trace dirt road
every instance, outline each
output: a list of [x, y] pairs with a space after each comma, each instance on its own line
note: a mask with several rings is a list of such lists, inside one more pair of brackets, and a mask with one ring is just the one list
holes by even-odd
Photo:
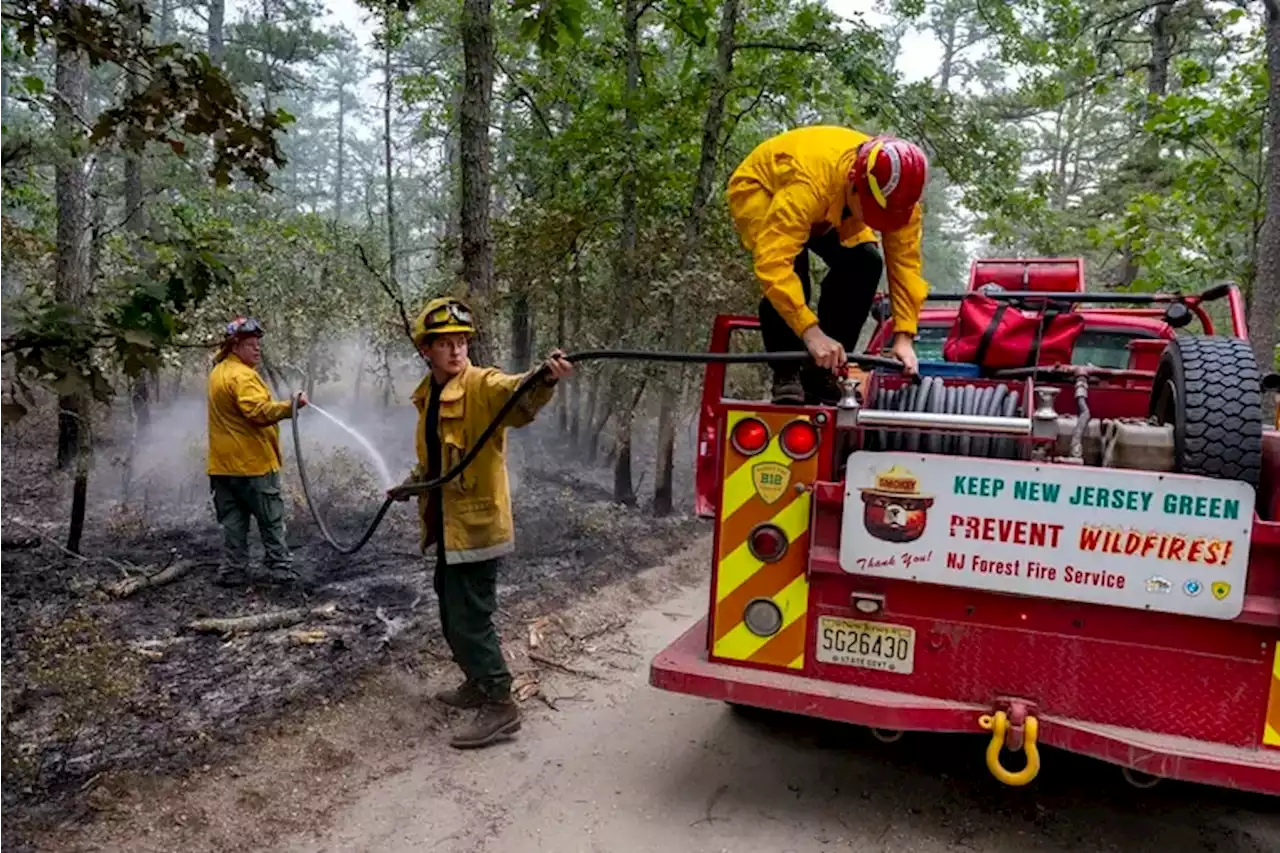
[[[131, 800], [134, 817], [116, 824], [109, 839], [80, 837], [80, 849], [161, 850], [269, 850], [278, 853], [396, 853], [400, 851], [676, 853], [680, 851], [994, 851], [1000, 853], [1115, 851], [1280, 851], [1280, 820], [1271, 801], [1171, 783], [1146, 792], [1128, 788], [1113, 768], [1048, 752], [1041, 778], [1029, 791], [1000, 788], [984, 770], [978, 739], [910, 736], [893, 745], [881, 744], [859, 730], [792, 719], [747, 719], [716, 703], [664, 693], [647, 687], [647, 665], [654, 653], [696, 618], [702, 607], [706, 540], [643, 578], [598, 591], [567, 616], [570, 625], [595, 612], [613, 619], [631, 609], [635, 617], [608, 633], [578, 633], [577, 656], [538, 654], [561, 664], [537, 670], [538, 684], [548, 702], [526, 701], [526, 728], [518, 740], [486, 752], [457, 753], [444, 746], [446, 728], [462, 718], [441, 718], [422, 694], [451, 677], [441, 669], [425, 682], [405, 680], [375, 705], [352, 705], [278, 738], [244, 765]], [[525, 645], [523, 631], [507, 648]]]

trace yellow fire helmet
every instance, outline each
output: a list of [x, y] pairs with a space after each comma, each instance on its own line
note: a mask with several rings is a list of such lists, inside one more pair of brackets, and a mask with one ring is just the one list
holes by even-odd
[[452, 297], [440, 297], [429, 301], [413, 323], [412, 334], [415, 344], [421, 345], [428, 335], [460, 333], [475, 334], [473, 315], [469, 307], [461, 301]]

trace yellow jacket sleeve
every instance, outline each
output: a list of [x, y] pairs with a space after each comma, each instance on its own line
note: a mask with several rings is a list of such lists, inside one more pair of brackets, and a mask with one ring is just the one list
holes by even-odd
[[[535, 383], [522, 397], [505, 418], [503, 423], [503, 427], [518, 428], [524, 426], [534, 421], [539, 411], [550, 402], [554, 395], [554, 385], [544, 381]], [[493, 368], [485, 371], [481, 381], [491, 419], [505, 403], [529, 374], [506, 374]]]
[[922, 215], [920, 205], [916, 204], [909, 222], [898, 231], [882, 233], [889, 294], [895, 333], [902, 332], [914, 335], [918, 330], [919, 314], [929, 288], [928, 284], [922, 275], [921, 243], [922, 239]]
[[826, 206], [812, 187], [800, 180], [787, 185], [774, 196], [755, 246], [754, 257], [755, 272], [761, 283], [765, 296], [792, 330], [799, 336], [816, 323], [818, 319], [806, 303], [801, 282], [794, 270], [794, 262], [808, 241], [814, 225], [824, 221]]
[[236, 379], [235, 392], [237, 405], [244, 417], [252, 423], [259, 426], [269, 426], [289, 417], [291, 413], [291, 401], [274, 401], [262, 381], [254, 376], [241, 376]]

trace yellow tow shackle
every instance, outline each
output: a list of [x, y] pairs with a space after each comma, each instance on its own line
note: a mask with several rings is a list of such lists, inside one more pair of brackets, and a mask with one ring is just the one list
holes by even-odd
[[992, 715], [984, 715], [979, 718], [980, 727], [993, 733], [986, 750], [986, 763], [989, 770], [997, 780], [1007, 785], [1016, 787], [1028, 784], [1037, 777], [1040, 767], [1040, 759], [1037, 745], [1038, 721], [1032, 714], [1026, 717], [1023, 749], [1026, 755], [1026, 765], [1021, 771], [1011, 772], [1005, 769], [1000, 762], [1000, 753], [1005, 744], [1010, 722], [1005, 711], [1001, 710]]

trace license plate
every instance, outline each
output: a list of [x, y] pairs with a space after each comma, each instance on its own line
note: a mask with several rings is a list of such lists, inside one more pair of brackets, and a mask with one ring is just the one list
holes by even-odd
[[853, 620], [822, 615], [819, 620], [817, 643], [817, 658], [820, 662], [857, 667], [908, 675], [913, 673], [914, 659], [915, 629], [911, 627], [875, 622]]

